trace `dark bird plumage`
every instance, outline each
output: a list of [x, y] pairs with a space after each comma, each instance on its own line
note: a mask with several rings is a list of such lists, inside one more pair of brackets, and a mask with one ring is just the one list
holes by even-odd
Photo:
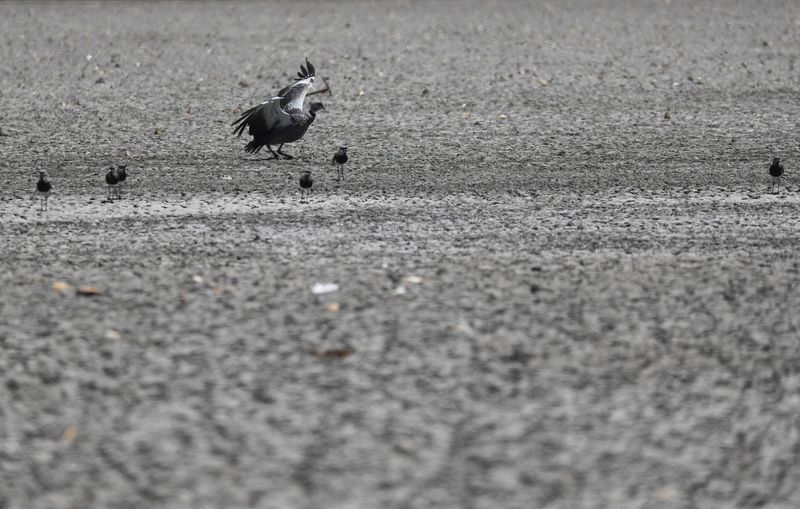
[[780, 177], [784, 174], [784, 169], [780, 162], [780, 158], [773, 158], [772, 164], [770, 165], [769, 172], [771, 176], [776, 177]]
[[37, 191], [40, 197], [40, 211], [47, 210], [47, 201], [52, 188], [52, 185], [46, 177], [44, 171], [40, 171], [40, 175], [39, 179], [37, 183]]
[[343, 146], [340, 146], [337, 151], [334, 155], [332, 159], [332, 164], [337, 165], [337, 180], [344, 180], [344, 172], [343, 165], [347, 162], [348, 158], [347, 151], [347, 147]]
[[777, 189], [780, 190], [780, 180], [784, 173], [784, 169], [780, 162], [780, 158], [774, 157], [772, 162], [769, 168], [769, 173], [772, 178], [771, 188], [772, 192], [776, 192], [775, 189], [776, 181], [777, 183]]
[[[292, 160], [293, 156], [281, 152], [282, 145], [301, 139], [315, 119], [317, 110], [324, 109], [323, 103], [311, 103], [307, 113], [302, 110], [306, 95], [312, 87], [315, 79], [315, 68], [306, 58], [306, 65], [302, 66], [294, 82], [280, 90], [274, 97], [246, 111], [231, 125], [235, 127], [233, 133], [240, 137], [246, 128], [253, 139], [245, 147], [246, 153], [258, 153], [265, 145], [275, 159], [281, 157]], [[272, 145], [278, 145], [277, 152], [272, 149]]]
[[304, 195], [312, 193], [313, 180], [311, 171], [305, 171], [301, 176], [299, 180], [299, 184], [301, 191], [301, 200]]

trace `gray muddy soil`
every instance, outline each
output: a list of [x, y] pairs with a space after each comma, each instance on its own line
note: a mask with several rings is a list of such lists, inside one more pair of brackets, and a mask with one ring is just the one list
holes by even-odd
[[[62, 3], [0, 3], [0, 393], [0, 508], [531, 508], [800, 507], [800, 358], [797, 236], [799, 231], [800, 5], [795, 2], [609, 2], [504, 2]], [[229, 126], [239, 113], [285, 85], [306, 55], [333, 85], [333, 96], [316, 96], [327, 105], [303, 141], [288, 147], [292, 162], [247, 156]], [[110, 163], [128, 163], [130, 176], [124, 199], [107, 204], [102, 174]], [[55, 187], [48, 213], [39, 213], [33, 189], [39, 169], [47, 170]], [[328, 164], [337, 144], [351, 146], [347, 181], [338, 185]], [[769, 194], [766, 169], [773, 155], [783, 158], [788, 174], [780, 193]], [[296, 181], [304, 168], [317, 175], [316, 196], [300, 203]], [[337, 291], [315, 295], [315, 283], [336, 283]]]

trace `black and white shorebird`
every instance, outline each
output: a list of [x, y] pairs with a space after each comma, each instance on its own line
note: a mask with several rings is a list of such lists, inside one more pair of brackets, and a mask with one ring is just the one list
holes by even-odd
[[46, 177], [44, 171], [40, 171], [40, 175], [39, 179], [37, 183], [37, 191], [39, 195], [40, 199], [40, 211], [47, 211], [47, 203], [52, 187], [51, 183]]
[[[325, 108], [321, 102], [311, 103], [308, 112], [303, 111], [304, 100], [315, 82], [315, 68], [306, 58], [306, 65], [302, 66], [294, 82], [280, 90], [277, 95], [246, 111], [231, 125], [236, 126], [233, 132], [240, 138], [246, 127], [253, 138], [245, 147], [246, 153], [258, 153], [265, 145], [274, 158], [293, 159], [291, 155], [283, 153], [281, 149], [284, 144], [294, 142], [302, 138], [316, 117], [316, 112]], [[272, 145], [278, 145], [277, 152], [272, 149]]]
[[108, 187], [107, 188], [108, 191], [107, 196], [107, 201], [113, 201], [114, 196], [116, 191], [116, 186], [118, 185], [119, 181], [116, 168], [110, 166], [105, 176], [105, 180]]
[[347, 147], [343, 146], [340, 146], [337, 151], [334, 155], [332, 159], [332, 164], [337, 166], [337, 180], [344, 180], [344, 170], [343, 165], [347, 162], [348, 158], [347, 151]]
[[784, 173], [784, 169], [780, 162], [780, 158], [774, 157], [771, 164], [769, 168], [769, 172], [772, 177], [771, 190], [775, 194], [775, 186], [777, 182], [777, 189], [780, 190], [780, 180]]
[[313, 191], [312, 187], [314, 182], [313, 180], [311, 171], [307, 169], [301, 176], [299, 180], [300, 191], [301, 193], [301, 200], [305, 195], [310, 195]]

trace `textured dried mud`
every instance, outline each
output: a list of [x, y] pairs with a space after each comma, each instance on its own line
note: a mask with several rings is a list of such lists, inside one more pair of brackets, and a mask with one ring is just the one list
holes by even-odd
[[[798, 507], [800, 499], [799, 182], [800, 5], [795, 2], [609, 2], [377, 2], [0, 4], [0, 484], [0, 508], [637, 508]], [[228, 127], [236, 114], [285, 85], [306, 55], [334, 88], [306, 139], [286, 149], [298, 159], [278, 162], [245, 155]], [[123, 199], [107, 204], [101, 175], [110, 163], [128, 163], [131, 176]], [[38, 213], [34, 185], [38, 169], [47, 170], [55, 186], [48, 213]], [[327, 163], [339, 143], [352, 147], [346, 182], [337, 184]], [[780, 194], [768, 194], [767, 164], [775, 154], [783, 158], [788, 174]], [[307, 167], [317, 175], [316, 196], [301, 204], [295, 181]], [[336, 292], [315, 296], [310, 288], [318, 282], [339, 284]]]

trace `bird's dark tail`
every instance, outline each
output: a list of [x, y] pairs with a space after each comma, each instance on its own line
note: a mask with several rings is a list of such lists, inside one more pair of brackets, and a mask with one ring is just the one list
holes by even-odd
[[261, 105], [258, 105], [244, 112], [240, 117], [240, 118], [231, 124], [232, 126], [236, 126], [233, 133], [240, 137], [244, 130], [248, 126], [250, 122], [250, 118]]
[[248, 153], [256, 153], [262, 149], [263, 145], [263, 144], [258, 143], [254, 140], [251, 140], [245, 147], [245, 152]]

